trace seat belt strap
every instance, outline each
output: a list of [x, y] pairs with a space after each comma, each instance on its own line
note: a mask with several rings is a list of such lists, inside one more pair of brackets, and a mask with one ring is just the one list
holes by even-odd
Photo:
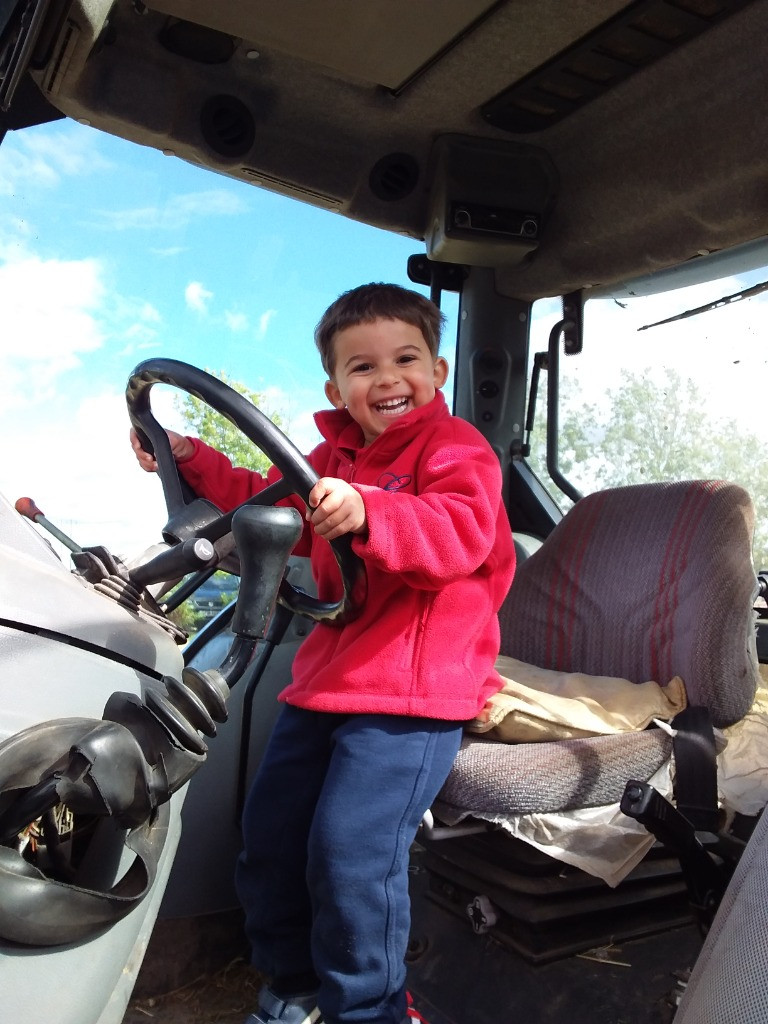
[[714, 734], [709, 710], [702, 706], [689, 706], [672, 720], [671, 724], [674, 730], [673, 751], [675, 762], [675, 774], [674, 793], [677, 809], [693, 826], [696, 831], [718, 833], [718, 803], [716, 749]]

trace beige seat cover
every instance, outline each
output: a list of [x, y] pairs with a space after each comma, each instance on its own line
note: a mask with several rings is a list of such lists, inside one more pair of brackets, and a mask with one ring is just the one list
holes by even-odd
[[664, 687], [653, 681], [638, 683], [619, 678], [546, 670], [507, 656], [500, 656], [495, 665], [505, 685], [490, 698], [477, 717], [468, 724], [467, 730], [504, 742], [532, 742], [612, 734], [644, 729], [655, 719], [667, 721], [686, 708], [687, 702], [683, 681], [677, 675]]

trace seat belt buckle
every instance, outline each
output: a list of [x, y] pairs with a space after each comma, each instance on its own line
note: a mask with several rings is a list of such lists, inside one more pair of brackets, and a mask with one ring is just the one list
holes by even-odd
[[668, 800], [646, 781], [630, 780], [626, 785], [620, 804], [621, 811], [641, 824], [665, 846], [671, 849], [679, 859], [691, 903], [703, 930], [707, 931], [731, 875], [720, 859], [708, 852], [706, 845], [718, 843], [718, 836], [713, 833], [697, 831], [692, 823]]

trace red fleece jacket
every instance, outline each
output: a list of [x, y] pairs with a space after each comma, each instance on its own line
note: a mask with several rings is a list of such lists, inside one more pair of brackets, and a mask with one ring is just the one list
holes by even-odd
[[[451, 415], [440, 391], [434, 400], [397, 420], [365, 448], [361, 429], [345, 411], [319, 412], [314, 418], [325, 440], [307, 457], [319, 476], [337, 477], [352, 483], [364, 500], [368, 524], [368, 538], [354, 537], [353, 548], [364, 561], [368, 577], [368, 596], [361, 616], [342, 628], [316, 624], [294, 659], [293, 680], [279, 698], [294, 706], [328, 712], [397, 714], [453, 720], [471, 719], [501, 684], [493, 666], [499, 649], [498, 610], [512, 582], [516, 562], [511, 531], [501, 497], [501, 475], [498, 459], [482, 435], [466, 421]], [[227, 512], [265, 487], [268, 481], [255, 472], [234, 468], [225, 456], [194, 438], [195, 453], [179, 467], [195, 491]], [[310, 556], [320, 599], [336, 600], [340, 593], [339, 573], [329, 545], [307, 526], [294, 553]], [[305, 505], [297, 497], [295, 504], [303, 514]], [[279, 475], [271, 469], [269, 482]]]

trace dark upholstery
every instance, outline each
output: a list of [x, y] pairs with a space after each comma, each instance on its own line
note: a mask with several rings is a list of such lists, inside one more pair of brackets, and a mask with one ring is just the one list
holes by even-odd
[[765, 938], [768, 933], [768, 815], [764, 812], [739, 862], [707, 936], [674, 1019], [676, 1024], [764, 1024], [768, 1019], [768, 968], [765, 952]]
[[[753, 607], [757, 582], [750, 554], [755, 514], [748, 494], [738, 486], [717, 480], [640, 485], [606, 490], [581, 499], [534, 554], [522, 562], [500, 616], [503, 653], [540, 667], [665, 684], [676, 674], [683, 678], [690, 703], [707, 705], [717, 727], [741, 720], [752, 704], [759, 680]], [[523, 813], [593, 807], [619, 801], [628, 778], [648, 779], [670, 755], [670, 740], [657, 729], [643, 732], [546, 743], [507, 745], [468, 735], [434, 810], [449, 823], [469, 814], [493, 819]]]

